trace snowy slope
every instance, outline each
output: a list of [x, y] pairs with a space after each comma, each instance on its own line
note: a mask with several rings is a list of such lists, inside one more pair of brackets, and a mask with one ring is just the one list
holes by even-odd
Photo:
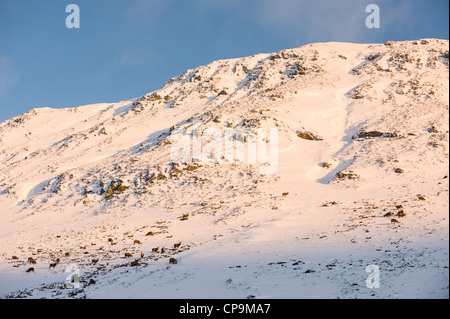
[[[161, 89], [133, 100], [63, 109], [38, 108], [0, 124], [0, 293], [3, 297], [174, 298], [406, 298], [448, 298], [448, 173], [449, 77], [447, 40], [426, 39], [378, 44], [320, 43], [270, 54], [214, 62], [189, 71], [168, 81]], [[220, 154], [210, 154], [215, 162], [196, 157], [193, 162], [174, 163], [173, 150], [181, 137], [208, 137], [207, 131], [213, 128], [221, 132], [240, 132], [236, 138], [248, 146], [258, 130], [276, 128], [278, 133], [278, 164], [274, 174], [262, 174], [260, 163], [229, 161]], [[71, 264], [79, 266], [82, 283], [79, 289], [65, 289], [66, 269]], [[377, 265], [380, 270], [380, 289], [366, 288], [366, 265]], [[28, 263], [29, 256], [36, 260], [36, 264]]]

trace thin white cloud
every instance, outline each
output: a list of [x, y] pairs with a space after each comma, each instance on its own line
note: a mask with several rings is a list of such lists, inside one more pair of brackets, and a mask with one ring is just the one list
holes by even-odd
[[8, 57], [0, 55], [0, 96], [4, 95], [11, 90], [18, 81], [20, 76], [20, 72], [15, 68], [13, 64]]
[[364, 23], [366, 16], [365, 8], [367, 4], [363, 1], [351, 1], [347, 0], [339, 1], [317, 1], [295, 0], [282, 0], [276, 1], [266, 0], [262, 0], [259, 8], [259, 12], [257, 20], [261, 25], [269, 25], [281, 32], [286, 36], [294, 36], [298, 33], [305, 41], [350, 41], [354, 42], [363, 41], [366, 30]]
[[164, 9], [167, 5], [166, 1], [154, 0], [132, 0], [127, 2], [127, 6], [124, 11], [125, 18], [127, 19], [131, 17], [135, 19], [138, 18], [145, 18], [149, 19], [156, 15]]
[[[394, 35], [408, 34], [423, 21], [417, 20], [422, 18], [417, 10], [417, 5], [414, 1], [404, 0], [393, 1], [385, 0], [342, 0], [338, 1], [328, 0], [280, 0], [276, 1], [268, 0], [259, 0], [252, 13], [248, 17], [254, 17], [254, 21], [264, 28], [269, 28], [279, 33], [281, 37], [306, 43], [326, 41], [357, 42], [368, 42], [377, 41], [382, 38], [389, 39]], [[373, 3], [378, 5], [380, 9], [381, 29], [366, 29], [365, 21], [368, 14], [365, 10], [366, 6]]]
[[101, 80], [103, 81], [104, 79], [117, 76], [121, 71], [126, 70], [135, 70], [139, 68], [144, 67], [144, 68], [151, 62], [155, 55], [153, 51], [146, 46], [136, 46], [122, 49], [104, 63], [101, 71], [94, 75], [94, 79]]
[[381, 13], [381, 29], [389, 29], [395, 27], [401, 26], [404, 31], [408, 31], [412, 29], [417, 22], [418, 14], [414, 11], [415, 6], [414, 1], [407, 1], [403, 0], [395, 2], [395, 7], [390, 6], [389, 10], [383, 10], [383, 6], [380, 7]]

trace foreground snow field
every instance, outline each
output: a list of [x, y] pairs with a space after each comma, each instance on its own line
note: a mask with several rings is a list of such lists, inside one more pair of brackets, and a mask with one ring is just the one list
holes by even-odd
[[[38, 108], [0, 124], [0, 296], [4, 298], [449, 298], [449, 292], [449, 193], [449, 131], [449, 40], [424, 39], [380, 44], [320, 43], [268, 54], [219, 61], [188, 71], [170, 80], [159, 90], [129, 101], [91, 105], [65, 109]], [[220, 132], [233, 132], [246, 148], [251, 145], [253, 137], [264, 129], [277, 129], [278, 136], [265, 136], [267, 145], [276, 142], [277, 158], [274, 174], [263, 174], [261, 168], [269, 164], [252, 163], [247, 154], [242, 162], [216, 151], [190, 162], [175, 162], [173, 153], [181, 137], [202, 138], [203, 145], [217, 145], [206, 132], [213, 128]], [[66, 287], [66, 278], [74, 273], [78, 269], [81, 282], [77, 288]], [[366, 283], [373, 269], [379, 269], [379, 289]]]

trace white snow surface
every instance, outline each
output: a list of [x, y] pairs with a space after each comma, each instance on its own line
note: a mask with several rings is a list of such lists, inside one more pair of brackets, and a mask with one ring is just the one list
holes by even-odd
[[[269, 54], [212, 62], [171, 79], [160, 89], [133, 100], [61, 109], [39, 108], [0, 124], [0, 297], [5, 298], [449, 298], [449, 183], [449, 89], [448, 40], [424, 39], [380, 44], [318, 43]], [[175, 143], [174, 132], [191, 132], [195, 123], [201, 123], [201, 130], [233, 128], [251, 132], [258, 128], [278, 128], [279, 163], [275, 174], [261, 175], [258, 164], [232, 162], [172, 164], [171, 150]], [[67, 268], [72, 263], [80, 268], [81, 288], [66, 288]], [[380, 270], [380, 288], [366, 287], [367, 265], [377, 265]], [[297, 136], [302, 131], [311, 132], [322, 139], [308, 140]], [[29, 256], [36, 260], [36, 265], [28, 263]], [[168, 263], [174, 257], [178, 263]]]

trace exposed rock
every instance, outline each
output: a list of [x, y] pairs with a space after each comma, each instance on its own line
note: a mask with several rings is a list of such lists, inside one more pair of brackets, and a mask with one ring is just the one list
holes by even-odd
[[106, 194], [105, 197], [108, 198], [115, 194], [121, 193], [122, 192], [129, 188], [128, 184], [122, 180], [116, 180], [118, 181], [113, 181], [110, 183], [110, 187], [106, 190]]
[[332, 164], [326, 162], [322, 162], [321, 165], [321, 167], [326, 168], [328, 168], [332, 167]]
[[361, 138], [368, 139], [380, 137], [387, 138], [394, 138], [398, 137], [398, 134], [396, 132], [390, 133], [385, 133], [377, 131], [370, 131], [368, 132], [362, 131], [356, 135], [358, 136], [356, 137]]
[[341, 180], [343, 179], [347, 179], [352, 180], [359, 179], [359, 176], [351, 171], [348, 172], [340, 171], [336, 173], [336, 178]]
[[439, 133], [439, 132], [435, 127], [433, 124], [431, 127], [426, 130], [430, 133]]
[[306, 140], [317, 141], [321, 141], [324, 139], [319, 136], [318, 136], [311, 132], [307, 131], [297, 131], [297, 136], [301, 138]]

